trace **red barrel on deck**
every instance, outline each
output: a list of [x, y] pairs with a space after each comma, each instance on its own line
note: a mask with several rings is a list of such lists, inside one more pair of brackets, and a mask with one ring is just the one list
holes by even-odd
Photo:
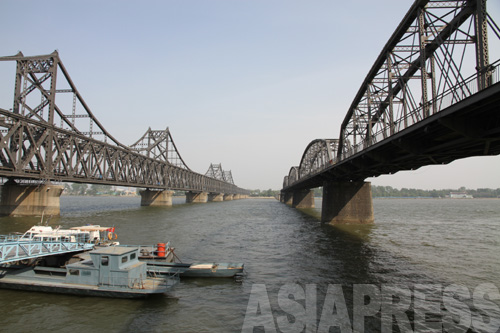
[[157, 246], [157, 253], [158, 257], [165, 257], [166, 253], [166, 244], [164, 243], [158, 243]]

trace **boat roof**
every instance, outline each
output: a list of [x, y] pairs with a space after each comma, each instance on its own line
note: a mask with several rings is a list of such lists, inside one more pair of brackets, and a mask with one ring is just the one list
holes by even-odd
[[131, 252], [136, 251], [139, 249], [137, 247], [133, 247], [115, 246], [108, 246], [110, 247], [99, 248], [95, 250], [90, 252], [92, 255], [92, 253], [99, 254], [118, 255], [122, 255]]
[[92, 226], [85, 226], [75, 227], [69, 228], [73, 230], [90, 231], [106, 231], [111, 228], [109, 227], [94, 226], [90, 225]]

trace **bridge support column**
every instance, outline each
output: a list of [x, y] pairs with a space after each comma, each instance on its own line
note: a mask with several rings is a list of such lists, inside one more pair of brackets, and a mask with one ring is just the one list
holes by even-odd
[[229, 201], [233, 200], [233, 194], [225, 194], [224, 197], [224, 201]]
[[288, 205], [292, 205], [293, 203], [293, 193], [291, 192], [284, 192], [282, 196], [282, 202]]
[[314, 196], [314, 191], [312, 190], [303, 190], [299, 191], [293, 191], [292, 207], [297, 208], [313, 208], [315, 207]]
[[208, 193], [206, 192], [196, 192], [188, 191], [190, 192], [186, 192], [186, 203], [206, 203], [208, 200]]
[[237, 200], [241, 199], [241, 195], [239, 194], [234, 194], [233, 196], [233, 200]]
[[162, 191], [153, 191], [149, 189], [144, 190], [146, 191], [140, 191], [141, 199], [141, 206], [172, 206], [172, 201], [173, 191], [164, 190]]
[[39, 216], [43, 215], [50, 216], [60, 216], [60, 197], [64, 189], [61, 185], [46, 184], [38, 185], [24, 185], [18, 184], [13, 181], [9, 181], [2, 185], [0, 203], [0, 216]]
[[368, 224], [374, 222], [373, 206], [371, 192], [371, 183], [367, 182], [332, 182], [326, 181], [323, 186], [322, 222], [327, 222], [333, 224]]
[[210, 193], [208, 196], [208, 201], [211, 202], [220, 202], [224, 201], [224, 194], [222, 193]]

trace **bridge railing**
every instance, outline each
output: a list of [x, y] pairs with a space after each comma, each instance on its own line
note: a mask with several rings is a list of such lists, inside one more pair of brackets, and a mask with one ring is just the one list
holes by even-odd
[[[429, 101], [429, 105], [436, 105], [436, 113], [440, 112], [456, 103], [464, 100], [479, 92], [478, 73], [472, 75], [454, 87], [447, 90], [434, 99]], [[341, 160], [348, 158], [377, 143], [382, 141], [387, 138], [387, 128], [384, 128], [372, 134], [371, 139], [352, 145], [350, 149], [345, 149], [342, 154], [343, 158]], [[420, 105], [419, 107], [407, 113], [408, 114], [394, 122], [393, 135], [404, 130], [417, 123], [423, 119], [424, 106]], [[490, 65], [491, 81], [491, 85], [500, 82], [500, 60]]]

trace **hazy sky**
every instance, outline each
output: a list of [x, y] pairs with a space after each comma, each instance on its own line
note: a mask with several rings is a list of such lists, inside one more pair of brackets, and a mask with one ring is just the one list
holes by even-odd
[[[237, 185], [249, 189], [280, 189], [290, 167], [298, 164], [305, 148], [315, 138], [338, 138], [341, 123], [365, 76], [383, 47], [412, 4], [413, 0], [347, 1], [325, 0], [174, 0], [152, 1], [42, 1], [0, 0], [0, 55], [12, 55], [20, 51], [27, 55], [47, 54], [57, 50], [74, 83], [94, 114], [111, 134], [124, 144], [132, 144], [150, 127], [155, 130], [169, 128], [184, 160], [192, 170], [204, 174], [211, 163], [222, 163], [224, 170], [231, 170]], [[458, 160], [447, 166], [424, 167], [418, 170], [370, 179], [374, 185], [421, 188], [500, 187], [500, 156]], [[15, 62], [0, 62], [0, 107], [10, 109], [12, 104]], [[500, 23], [500, 2], [489, 0], [489, 13]]]

